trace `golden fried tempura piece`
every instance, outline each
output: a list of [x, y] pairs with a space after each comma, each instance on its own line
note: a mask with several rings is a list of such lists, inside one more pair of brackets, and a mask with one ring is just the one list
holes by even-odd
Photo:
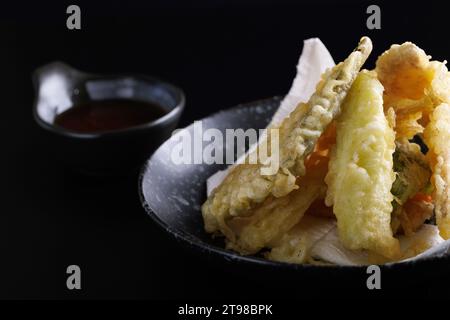
[[423, 97], [425, 89], [429, 87], [434, 76], [434, 71], [429, 65], [430, 57], [426, 55], [424, 51], [412, 43], [408, 42], [399, 45], [392, 45], [390, 49], [385, 52], [377, 59], [376, 66], [376, 70], [379, 80], [383, 84], [385, 91], [385, 95], [390, 98], [396, 98], [417, 100]]
[[441, 236], [445, 239], [450, 239], [450, 106], [447, 104], [440, 104], [433, 112], [430, 118], [430, 122], [426, 128], [424, 134], [425, 142], [429, 148], [427, 156], [430, 160], [430, 164], [433, 173], [432, 178], [432, 182], [434, 186], [434, 195], [436, 220]]
[[228, 221], [228, 225], [233, 233], [233, 238], [227, 240], [227, 248], [240, 252], [242, 254], [252, 254], [257, 252], [264, 247], [272, 247], [272, 245], [302, 219], [305, 213], [313, 202], [320, 197], [325, 197], [326, 186], [324, 180], [328, 166], [328, 156], [323, 156], [317, 155], [314, 160], [314, 164], [309, 165], [306, 174], [300, 179], [299, 188], [295, 190], [283, 197], [277, 198], [273, 196], [269, 196], [263, 203], [252, 210], [252, 215], [248, 217], [234, 217]]
[[265, 247], [271, 247], [289, 230], [301, 220], [306, 212], [312, 209], [311, 206], [312, 202], [324, 201], [326, 187], [324, 179], [328, 169], [329, 152], [336, 140], [336, 128], [334, 122], [327, 127], [327, 128], [318, 140], [314, 150], [307, 158], [305, 162], [306, 173], [304, 177], [299, 178], [299, 188], [290, 193], [284, 197], [277, 198], [273, 196], [269, 196], [265, 201], [254, 208], [251, 215], [246, 217], [232, 217], [227, 222], [229, 233], [227, 241], [227, 248], [240, 252], [242, 254], [251, 254], [256, 252]]
[[394, 108], [396, 115], [396, 125], [395, 129], [398, 138], [405, 138], [410, 139], [417, 134], [423, 132], [423, 127], [429, 120], [429, 116], [435, 106], [443, 102], [450, 103], [450, 76], [444, 62], [430, 61], [431, 57], [426, 55], [424, 51], [412, 43], [407, 42], [400, 45], [392, 45], [390, 49], [383, 53], [378, 59], [376, 63], [376, 70], [378, 78], [385, 88], [384, 97], [384, 105], [385, 109]]
[[390, 258], [398, 256], [400, 248], [398, 240], [393, 237], [390, 223], [391, 217], [393, 196], [390, 191], [396, 175], [393, 170], [393, 153], [395, 149], [395, 134], [384, 114], [383, 107], [383, 87], [373, 72], [362, 71], [356, 79], [342, 107], [342, 113], [337, 120], [337, 141], [330, 158], [329, 171], [326, 178], [326, 182], [328, 186], [326, 201], [327, 205], [334, 205], [333, 210], [337, 219], [339, 236], [345, 247], [352, 250], [367, 249]]
[[[297, 188], [296, 180], [305, 174], [304, 160], [311, 153], [318, 138], [333, 119], [340, 111], [340, 106], [352, 84], [358, 72], [372, 50], [372, 44], [369, 38], [364, 37], [348, 58], [324, 74], [314, 93], [307, 104], [299, 104], [296, 108], [281, 124], [279, 128], [279, 159], [280, 166], [277, 172], [271, 175], [261, 175], [261, 168], [265, 166], [260, 162], [256, 164], [249, 164], [248, 160], [252, 155], [247, 156], [246, 164], [241, 164], [234, 167], [222, 183], [212, 193], [202, 207], [202, 211], [206, 232], [214, 232], [219, 230], [228, 238], [233, 240], [233, 235], [226, 223], [231, 217], [252, 215], [251, 210], [270, 196], [278, 198], [285, 196]], [[261, 142], [270, 146], [271, 135], [268, 133], [267, 142]]]

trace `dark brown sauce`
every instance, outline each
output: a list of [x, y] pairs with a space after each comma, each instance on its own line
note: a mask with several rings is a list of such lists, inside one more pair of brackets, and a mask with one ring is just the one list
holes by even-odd
[[157, 119], [163, 116], [167, 113], [161, 106], [147, 102], [143, 102], [123, 99], [105, 100], [93, 101], [77, 105], [58, 115], [55, 119], [54, 123], [71, 131], [81, 133], [95, 133], [118, 130], [140, 125]]

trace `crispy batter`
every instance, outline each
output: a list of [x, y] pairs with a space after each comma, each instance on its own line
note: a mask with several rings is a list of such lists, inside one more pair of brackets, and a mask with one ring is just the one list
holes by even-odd
[[383, 53], [378, 59], [376, 63], [376, 70], [378, 78], [385, 88], [384, 97], [384, 105], [385, 109], [393, 107], [396, 113], [396, 126], [395, 128], [397, 137], [410, 139], [415, 135], [423, 132], [423, 126], [428, 123], [430, 114], [434, 108], [436, 106], [443, 102], [450, 102], [450, 76], [444, 62], [430, 61], [431, 57], [426, 55], [424, 51], [410, 42], [406, 42], [401, 45], [392, 45], [390, 49]]
[[436, 221], [440, 231], [441, 236], [445, 239], [450, 239], [450, 106], [446, 104], [441, 104], [434, 110], [429, 123], [424, 132], [424, 138], [429, 150], [427, 155], [432, 169], [432, 182], [434, 186], [434, 194]]
[[327, 128], [317, 142], [314, 151], [310, 154], [305, 162], [306, 172], [305, 176], [300, 178], [300, 187], [284, 197], [277, 198], [273, 196], [269, 196], [263, 203], [252, 209], [252, 214], [247, 217], [234, 217], [228, 220], [227, 224], [233, 236], [228, 238], [227, 243], [227, 248], [240, 252], [242, 254], [248, 254], [255, 253], [264, 247], [271, 247], [289, 230], [302, 219], [305, 213], [311, 209], [311, 203], [321, 201], [323, 204], [326, 188], [324, 178], [328, 170], [329, 152], [330, 148], [335, 144], [336, 138], [336, 128], [333, 122]]
[[[280, 167], [277, 173], [273, 175], [261, 175], [262, 163], [254, 164], [241, 164], [232, 169], [220, 186], [216, 188], [202, 207], [206, 232], [215, 232], [219, 230], [230, 239], [233, 239], [233, 234], [226, 225], [226, 221], [235, 216], [249, 216], [252, 209], [270, 196], [279, 197], [285, 196], [297, 188], [296, 179], [305, 174], [304, 160], [311, 153], [318, 138], [333, 119], [340, 111], [340, 106], [352, 84], [358, 72], [372, 50], [372, 45], [370, 39], [363, 37], [356, 49], [345, 61], [339, 64], [325, 74], [319, 85], [307, 104], [301, 104], [284, 120], [279, 128], [280, 162]], [[271, 134], [268, 134], [268, 144], [264, 141], [261, 143], [270, 145]]]
[[392, 45], [390, 49], [385, 52], [377, 59], [376, 66], [376, 71], [379, 79], [385, 89], [385, 95], [390, 98], [395, 98], [417, 100], [424, 95], [425, 89], [429, 87], [433, 78], [434, 74], [433, 70], [429, 66], [429, 61], [430, 57], [426, 55], [424, 51], [410, 42], [406, 42], [401, 45]]
[[417, 134], [422, 133], [424, 129], [420, 122], [423, 116], [423, 111], [419, 111], [414, 113], [397, 113], [396, 122], [398, 124], [395, 128], [396, 134], [397, 139], [411, 139]]
[[227, 248], [240, 252], [242, 254], [250, 254], [255, 253], [264, 247], [272, 247], [295, 225], [302, 219], [305, 214], [329, 217], [334, 217], [332, 209], [324, 205], [324, 200], [326, 189], [324, 179], [328, 169], [329, 153], [330, 149], [336, 142], [336, 127], [335, 122], [332, 122], [321, 136], [317, 142], [314, 150], [307, 158], [305, 162], [306, 173], [304, 177], [300, 178], [299, 188], [288, 194], [287, 196], [278, 198], [271, 196], [260, 205], [252, 210], [252, 215], [248, 217], [235, 217], [230, 219], [227, 224], [234, 235], [234, 237], [227, 241]]
[[332, 206], [338, 222], [339, 235], [345, 247], [352, 250], [361, 249], [367, 249], [390, 258], [396, 257], [399, 253], [399, 245], [398, 240], [394, 238], [390, 225], [393, 195], [390, 190], [395, 179], [392, 156], [395, 148], [395, 134], [384, 114], [383, 107], [383, 87], [374, 73], [362, 71], [356, 79], [342, 107], [343, 111], [341, 115], [337, 120], [337, 141], [330, 160], [329, 171], [326, 177], [326, 182], [328, 186], [326, 204]]
[[227, 247], [243, 254], [251, 254], [256, 252], [265, 247], [269, 247], [301, 220], [313, 201], [325, 195], [326, 186], [324, 180], [327, 170], [329, 157], [316, 155], [315, 157], [315, 163], [309, 167], [305, 176], [301, 178], [300, 187], [287, 195], [279, 198], [272, 196], [266, 199], [263, 203], [252, 210], [252, 215], [248, 217], [235, 217], [229, 220], [227, 224], [232, 231], [233, 237], [229, 238], [227, 242]]

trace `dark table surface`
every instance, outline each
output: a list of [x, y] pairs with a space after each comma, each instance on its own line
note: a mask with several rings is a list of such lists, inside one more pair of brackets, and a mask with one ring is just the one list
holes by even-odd
[[[392, 44], [409, 40], [416, 43], [438, 60], [450, 59], [450, 42], [448, 36], [447, 11], [442, 1], [429, 1], [424, 5], [416, 6], [412, 3], [379, 3], [382, 9], [382, 30], [366, 29], [366, 9], [369, 3], [358, 1], [307, 1], [301, 4], [293, 1], [201, 1], [190, 4], [184, 1], [120, 1], [78, 2], [82, 11], [82, 30], [69, 32], [65, 26], [67, 2], [41, 1], [27, 4], [15, 1], [3, 6], [0, 12], [0, 56], [1, 124], [2, 160], [0, 226], [0, 298], [176, 298], [181, 299], [235, 297], [280, 297], [281, 293], [267, 290], [262, 281], [247, 280], [235, 275], [233, 270], [214, 267], [184, 250], [147, 217], [139, 202], [136, 177], [104, 180], [78, 176], [52, 158], [45, 140], [32, 118], [33, 90], [29, 76], [36, 67], [55, 60], [64, 61], [80, 69], [97, 73], [139, 73], [153, 75], [172, 82], [185, 90], [187, 98], [186, 110], [180, 125], [185, 125], [219, 110], [244, 102], [286, 93], [293, 78], [303, 39], [316, 36], [321, 38], [337, 62], [345, 57], [363, 35], [370, 35], [374, 44], [374, 52], [366, 67], [373, 68], [375, 57]], [[443, 296], [450, 284], [449, 272], [437, 280], [423, 283], [413, 277], [409, 289], [386, 290], [384, 294], [394, 296], [407, 293], [421, 297]], [[82, 291], [69, 291], [66, 287], [66, 266], [78, 264], [82, 270]], [[299, 297], [309, 294], [300, 290], [293, 295]]]

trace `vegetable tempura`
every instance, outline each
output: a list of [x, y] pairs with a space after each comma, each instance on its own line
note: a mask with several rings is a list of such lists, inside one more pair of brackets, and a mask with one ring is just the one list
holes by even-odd
[[[270, 150], [280, 154], [280, 168], [275, 174], [267, 175], [261, 174], [262, 162], [252, 164], [245, 161], [232, 167], [223, 181], [215, 187], [202, 208], [206, 232], [225, 236], [227, 247], [242, 254], [256, 254], [262, 250], [267, 259], [296, 263], [366, 264], [405, 260], [420, 255], [430, 248], [450, 238], [450, 75], [444, 62], [433, 61], [424, 51], [410, 42], [393, 46], [379, 57], [374, 70], [360, 70], [372, 50], [370, 38], [363, 37], [358, 46], [347, 59], [325, 72], [307, 103], [299, 101], [295, 109], [278, 125], [269, 126], [279, 132], [279, 150]], [[257, 152], [262, 143], [267, 143], [273, 138], [270, 131], [251, 152]], [[319, 56], [327, 56], [326, 48]], [[309, 81], [306, 75], [302, 81]]]

